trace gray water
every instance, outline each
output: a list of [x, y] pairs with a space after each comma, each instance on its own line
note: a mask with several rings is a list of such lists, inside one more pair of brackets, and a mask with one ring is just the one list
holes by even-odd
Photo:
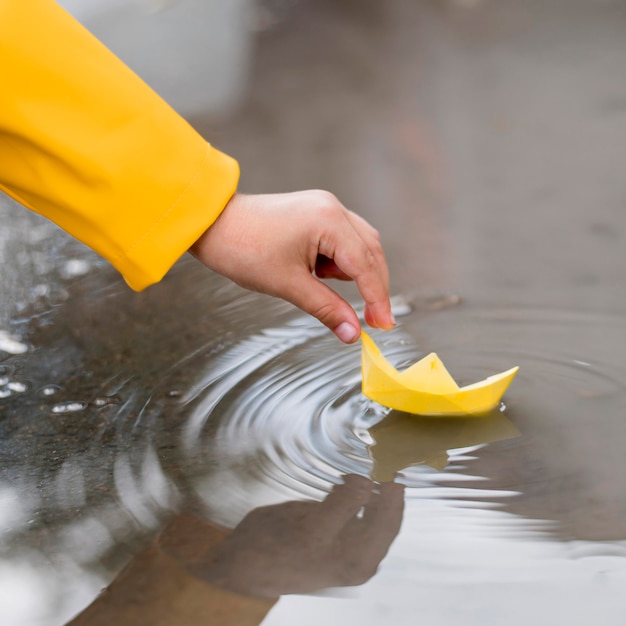
[[[623, 164], [626, 160], [626, 5], [617, 1], [524, 2], [308, 2], [280, 4], [280, 21], [255, 36], [255, 67], [240, 111], [218, 124], [198, 114], [192, 123], [242, 162], [244, 191], [273, 191], [307, 187], [329, 188], [380, 229], [389, 259], [397, 329], [371, 333], [398, 369], [435, 350], [461, 385], [519, 364], [521, 370], [496, 411], [483, 418], [436, 420], [389, 411], [360, 394], [360, 346], [343, 346], [320, 325], [283, 303], [243, 291], [184, 258], [160, 285], [135, 295], [105, 263], [42, 220], [5, 201], [3, 207], [2, 322], [0, 376], [0, 528], [2, 532], [0, 595], [4, 625], [61, 625], [90, 602], [166, 523], [186, 511], [224, 528], [234, 528], [260, 507], [304, 500], [318, 502], [354, 474], [384, 484], [404, 485], [401, 504], [396, 491], [357, 546], [373, 560], [342, 588], [329, 576], [296, 594], [289, 586], [262, 624], [416, 624], [623, 624], [626, 605], [626, 456], [626, 298]], [[284, 579], [290, 554], [306, 554], [318, 540], [295, 525], [264, 520], [258, 536], [274, 535], [277, 558], [266, 575]], [[313, 580], [313, 562], [300, 558], [298, 579]], [[328, 558], [341, 569], [348, 567], [334, 551]], [[342, 285], [345, 294], [359, 307], [354, 289]]]

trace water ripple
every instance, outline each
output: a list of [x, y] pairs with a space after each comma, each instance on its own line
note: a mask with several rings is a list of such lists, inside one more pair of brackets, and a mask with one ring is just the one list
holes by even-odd
[[[275, 502], [307, 498], [321, 500], [345, 474], [361, 474], [380, 482], [395, 480], [406, 485], [408, 523], [434, 533], [443, 520], [455, 523], [454, 530], [500, 537], [534, 537], [561, 532], [581, 539], [608, 540], [626, 537], [624, 525], [623, 453], [626, 433], [623, 427], [625, 364], [621, 352], [626, 326], [621, 318], [564, 314], [549, 312], [544, 325], [541, 311], [489, 311], [453, 300], [396, 301], [397, 330], [372, 333], [394, 367], [403, 368], [435, 349], [460, 383], [467, 383], [517, 364], [522, 370], [505, 397], [506, 405], [486, 418], [445, 420], [411, 416], [386, 409], [361, 395], [360, 345], [343, 346], [320, 324], [282, 305], [268, 306], [250, 316], [251, 296], [245, 295], [245, 306], [224, 287], [203, 344], [195, 333], [165, 335], [140, 323], [132, 332], [146, 332], [141, 351], [126, 355], [121, 367], [117, 355], [126, 342], [126, 317], [106, 340], [94, 343], [91, 328], [99, 329], [100, 317], [69, 320], [86, 352], [71, 343], [7, 360], [0, 368], [0, 388], [12, 394], [3, 401], [4, 467], [7, 485], [16, 474], [37, 494], [35, 522], [27, 530], [34, 546], [55, 527], [61, 535], [71, 519], [78, 523], [107, 510], [105, 526], [113, 537], [130, 518], [139, 528], [153, 529], [167, 511], [183, 502], [202, 505], [205, 516], [231, 527], [253, 508]], [[98, 315], [109, 320], [118, 305], [119, 292]], [[16, 383], [29, 385], [21, 393]]]
[[[541, 311], [516, 311], [405, 306], [397, 331], [373, 333], [388, 359], [401, 370], [435, 348], [462, 385], [519, 363], [522, 369], [500, 408], [486, 419], [435, 420], [393, 412], [365, 398], [360, 392], [360, 345], [344, 347], [321, 326], [301, 315], [280, 325], [259, 330], [238, 341], [232, 335], [228, 341], [195, 351], [174, 368], [187, 385], [167, 397], [178, 406], [182, 459], [191, 483], [214, 517], [231, 524], [252, 507], [291, 498], [321, 498], [347, 473], [366, 475], [376, 480], [399, 480], [407, 486], [408, 499], [446, 499], [468, 508], [504, 506], [541, 518], [563, 521], [552, 505], [547, 508], [536, 503], [553, 494], [567, 461], [558, 446], [573, 445], [574, 435], [591, 429], [588, 412], [593, 405], [609, 411], [624, 398], [625, 367], [615, 350], [613, 338], [626, 332], [620, 317], [588, 320], [585, 315], [549, 312], [543, 325]], [[506, 449], [510, 455], [503, 471], [500, 453]], [[612, 418], [600, 428], [611, 430], [616, 422]], [[607, 463], [595, 456], [596, 469]], [[556, 432], [567, 424], [558, 444]]]

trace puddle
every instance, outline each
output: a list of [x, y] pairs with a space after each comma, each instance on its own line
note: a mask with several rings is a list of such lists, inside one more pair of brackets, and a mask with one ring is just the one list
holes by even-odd
[[[325, 186], [379, 228], [389, 254], [394, 291], [433, 289], [394, 299], [398, 329], [373, 335], [395, 367], [403, 368], [435, 350], [461, 386], [517, 365], [521, 368], [497, 411], [481, 419], [425, 419], [389, 411], [360, 395], [360, 347], [341, 345], [329, 332], [283, 303], [244, 292], [185, 258], [160, 284], [140, 294], [132, 293], [110, 267], [49, 224], [2, 201], [0, 240], [0, 597], [3, 626], [59, 626], [88, 605], [113, 581], [129, 591], [145, 574], [155, 580], [161, 571], [149, 543], [162, 531], [158, 544], [191, 570], [172, 569], [174, 584], [191, 571], [208, 581], [203, 599], [220, 597], [217, 589], [281, 598], [262, 621], [265, 626], [337, 624], [428, 626], [623, 623], [626, 606], [626, 455], [626, 337], [623, 206], [624, 11], [617, 1], [537, 2], [302, 2], [265, 2], [255, 25], [260, 31], [246, 109], [218, 128], [200, 112], [193, 121], [212, 141], [241, 160], [245, 192]], [[147, 624], [150, 610], [168, 609], [168, 594], [145, 605]], [[121, 569], [131, 561], [138, 577], [120, 578]]]
[[[442, 622], [447, 595], [474, 592], [475, 624], [489, 611], [508, 618], [511, 606], [550, 589], [578, 593], [571, 606], [590, 605], [613, 616], [612, 589], [626, 577], [626, 496], [622, 482], [626, 433], [621, 416], [624, 400], [626, 322], [621, 317], [559, 311], [492, 309], [450, 297], [394, 298], [398, 329], [373, 333], [389, 360], [400, 370], [435, 349], [461, 385], [518, 364], [521, 370], [497, 411], [483, 418], [419, 418], [386, 409], [360, 395], [360, 346], [344, 346], [318, 324], [281, 303], [246, 293], [211, 276], [199, 290], [194, 262], [189, 262], [174, 310], [155, 303], [171, 299], [171, 286], [163, 285], [140, 297], [110, 283], [100, 300], [80, 300], [84, 279], [74, 294], [81, 306], [31, 334], [31, 352], [6, 358], [0, 372], [2, 413], [1, 484], [4, 578], [27, 595], [40, 588], [32, 609], [14, 609], [20, 617], [40, 610], [39, 625], [60, 623], [88, 603], [160, 528], [186, 510], [219, 527], [234, 528], [247, 519], [259, 520], [259, 529], [270, 532], [277, 520], [257, 512], [303, 500], [322, 502], [350, 476], [404, 485], [404, 520], [386, 540], [392, 546], [375, 576], [372, 571], [342, 596], [284, 596], [263, 623], [280, 624], [304, 610], [318, 624], [332, 605], [344, 619], [375, 625], [372, 602], [392, 612], [400, 624], [418, 609]], [[125, 352], [129, 331], [138, 333], [132, 352]], [[547, 615], [556, 610], [556, 600], [545, 599]]]

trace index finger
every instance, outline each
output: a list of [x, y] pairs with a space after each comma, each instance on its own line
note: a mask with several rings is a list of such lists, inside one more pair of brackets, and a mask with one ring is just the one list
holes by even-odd
[[352, 226], [365, 243], [373, 256], [377, 271], [384, 287], [384, 295], [382, 300], [369, 301], [362, 291], [356, 276], [355, 281], [366, 304], [364, 314], [366, 322], [371, 326], [389, 329], [395, 326], [395, 321], [389, 300], [389, 271], [379, 233], [364, 218], [348, 210], [346, 215]]
[[334, 260], [339, 269], [353, 279], [365, 303], [366, 321], [370, 326], [388, 329], [392, 328], [395, 324], [389, 299], [389, 285], [388, 268], [378, 234], [369, 224], [349, 211], [345, 211], [343, 221], [336, 230], [328, 233], [320, 242], [319, 252]]

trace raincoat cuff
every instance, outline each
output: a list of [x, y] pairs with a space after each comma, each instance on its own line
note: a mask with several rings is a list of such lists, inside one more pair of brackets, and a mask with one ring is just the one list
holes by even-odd
[[111, 260], [132, 289], [139, 291], [160, 280], [176, 262], [200, 237], [217, 219], [236, 191], [239, 178], [239, 166], [236, 160], [207, 144], [207, 150], [200, 165], [178, 197], [156, 221], [149, 225], [144, 234], [119, 257]]

